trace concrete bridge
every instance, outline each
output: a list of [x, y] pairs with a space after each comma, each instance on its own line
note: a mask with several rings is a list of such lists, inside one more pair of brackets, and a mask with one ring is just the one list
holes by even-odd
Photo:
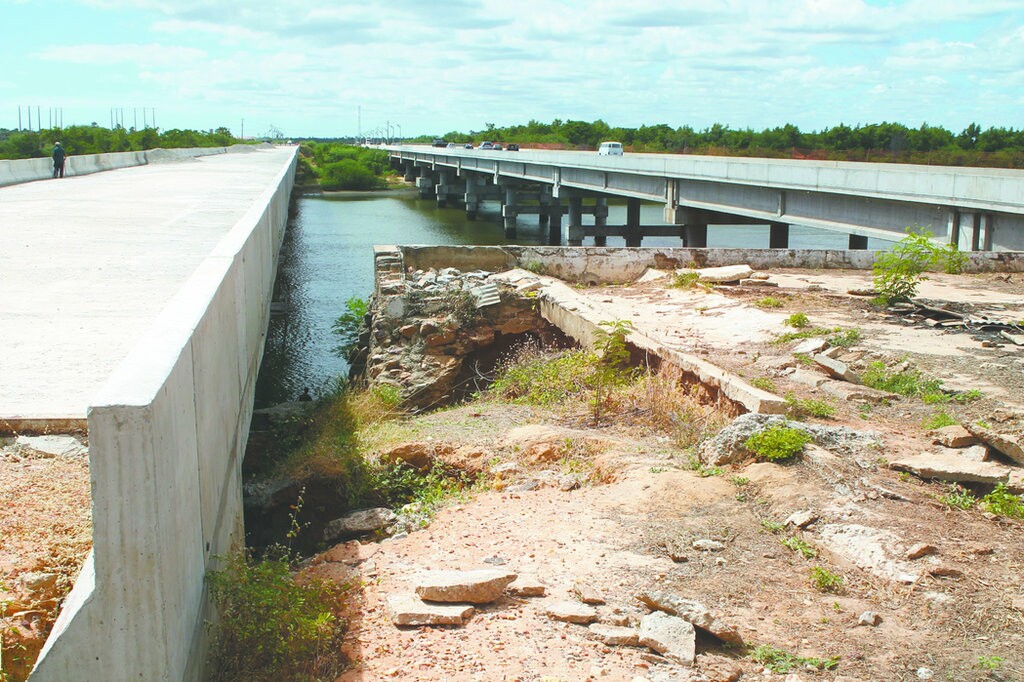
[[[94, 545], [33, 671], [30, 680], [199, 680], [206, 655], [205, 619], [210, 615], [204, 575], [242, 542], [241, 464], [252, 411], [254, 386], [262, 356], [279, 249], [285, 228], [298, 148], [247, 148], [170, 154], [143, 152], [106, 158], [71, 157], [72, 178], [11, 184], [0, 191], [0, 432], [88, 428]], [[0, 174], [16, 181], [50, 176], [47, 164], [10, 164]]]
[[[600, 156], [593, 152], [491, 151], [410, 146], [386, 146], [393, 165], [420, 188], [421, 196], [436, 196], [438, 203], [461, 202], [472, 219], [484, 200], [501, 200], [506, 234], [513, 238], [517, 216], [533, 212], [549, 225], [549, 244], [579, 245], [589, 235], [601, 246], [608, 235], [624, 236], [628, 246], [639, 246], [644, 236], [679, 236], [684, 247], [706, 247], [709, 225], [753, 223], [770, 225], [770, 247], [787, 249], [789, 225], [798, 225], [849, 234], [850, 249], [865, 249], [869, 236], [897, 242], [911, 225], [928, 228], [939, 242], [956, 244], [964, 251], [1024, 251], [1024, 171], [995, 169], [656, 154]], [[664, 203], [664, 225], [640, 225], [640, 201]], [[627, 198], [626, 224], [608, 226], [607, 197]], [[561, 217], [569, 215], [564, 229]], [[593, 215], [585, 225], [583, 215]]]

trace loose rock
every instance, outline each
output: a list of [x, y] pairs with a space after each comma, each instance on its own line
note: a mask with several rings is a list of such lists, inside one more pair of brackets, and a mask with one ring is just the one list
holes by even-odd
[[699, 602], [666, 592], [649, 590], [638, 595], [637, 599], [652, 609], [659, 610], [681, 618], [725, 642], [739, 645], [743, 645], [743, 639], [734, 625], [725, 622], [710, 610]]
[[507, 592], [513, 596], [520, 597], [543, 597], [546, 593], [546, 586], [538, 580], [536, 576], [520, 574], [513, 582], [508, 585]]
[[978, 444], [980, 440], [961, 425], [957, 424], [947, 426], [936, 429], [933, 442], [951, 448], [962, 448]]
[[609, 646], [639, 646], [639, 632], [633, 628], [594, 623], [589, 626], [589, 630], [595, 638]]
[[443, 605], [426, 603], [414, 595], [393, 595], [388, 597], [387, 602], [388, 611], [393, 623], [402, 626], [445, 625], [462, 625], [470, 618], [474, 611], [474, 607], [466, 605]]
[[579, 624], [588, 624], [597, 620], [598, 615], [596, 610], [589, 606], [573, 601], [560, 601], [548, 605], [546, 609], [546, 613], [550, 619]]
[[384, 529], [392, 525], [397, 521], [397, 516], [388, 508], [372, 508], [371, 509], [359, 510], [346, 515], [327, 524], [323, 531], [323, 537], [325, 541], [330, 541], [345, 535], [355, 535], [373, 532]]
[[639, 633], [639, 643], [674, 661], [687, 666], [693, 665], [695, 658], [696, 633], [692, 624], [681, 618], [669, 615], [660, 611], [656, 611], [642, 618]]
[[882, 619], [880, 615], [874, 612], [866, 611], [859, 616], [858, 621], [858, 625], [863, 626], [869, 626], [874, 627], [881, 623]]
[[908, 550], [906, 555], [907, 559], [914, 560], [924, 556], [937, 553], [937, 549], [934, 545], [923, 543], [919, 543], [914, 545]]
[[725, 545], [721, 542], [709, 539], [698, 539], [693, 542], [691, 546], [696, 550], [701, 551], [706, 551], [710, 552], [715, 551], [721, 551], [725, 549]]
[[494, 569], [480, 569], [467, 571], [444, 570], [428, 572], [418, 579], [415, 589], [417, 595], [423, 600], [439, 602], [466, 602], [476, 604], [484, 604], [493, 602], [501, 596], [505, 588], [517, 578], [516, 573]]

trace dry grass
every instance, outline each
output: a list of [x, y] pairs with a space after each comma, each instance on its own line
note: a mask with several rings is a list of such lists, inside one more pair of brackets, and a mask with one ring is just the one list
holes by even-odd
[[627, 413], [633, 424], [641, 424], [670, 436], [675, 446], [682, 449], [694, 446], [707, 436], [717, 433], [728, 421], [728, 417], [712, 407], [701, 403], [697, 396], [674, 380], [661, 374], [647, 373], [619, 392], [620, 412]]

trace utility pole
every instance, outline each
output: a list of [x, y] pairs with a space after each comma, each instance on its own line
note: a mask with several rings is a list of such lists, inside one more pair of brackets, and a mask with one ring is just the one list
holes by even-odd
[[21, 106], [19, 103], [18, 108], [18, 131], [22, 130], [22, 115]]
[[[357, 110], [357, 126], [359, 142], [361, 144], [363, 139], [361, 128], [361, 105], [358, 105]], [[19, 111], [20, 114], [20, 108]]]
[[244, 139], [244, 118], [242, 118], [241, 121], [241, 128], [240, 139]]

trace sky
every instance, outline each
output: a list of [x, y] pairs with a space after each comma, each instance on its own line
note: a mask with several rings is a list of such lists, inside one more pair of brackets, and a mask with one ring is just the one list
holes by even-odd
[[272, 0], [0, 0], [0, 128], [27, 127], [27, 107], [40, 111], [45, 128], [58, 110], [65, 124], [111, 124], [112, 108], [126, 127], [211, 129], [221, 127], [248, 136], [280, 131], [286, 137], [342, 137], [390, 130], [393, 136], [434, 135], [537, 121], [602, 119], [611, 126], [688, 125], [701, 130], [715, 123], [758, 130], [792, 123], [804, 130], [889, 121], [916, 127], [925, 122], [958, 132], [973, 122], [987, 126], [1024, 128], [1024, 0], [386, 0]]

